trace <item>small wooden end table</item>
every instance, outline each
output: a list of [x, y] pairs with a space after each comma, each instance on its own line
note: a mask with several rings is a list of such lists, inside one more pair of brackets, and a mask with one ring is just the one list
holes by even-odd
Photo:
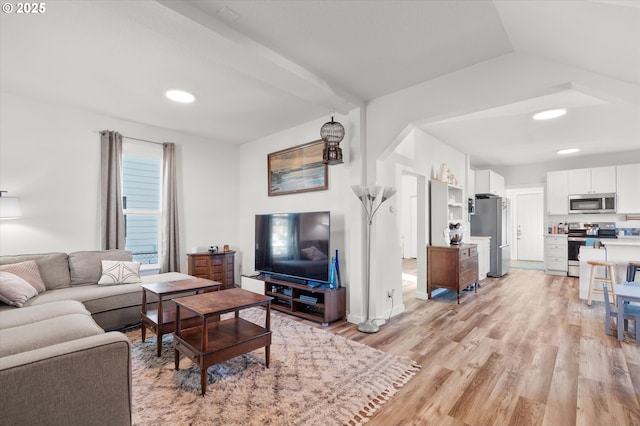
[[[207, 368], [213, 365], [265, 346], [265, 366], [269, 367], [271, 337], [270, 322], [270, 307], [271, 297], [262, 295], [238, 288], [234, 288], [218, 292], [189, 296], [174, 300], [177, 307], [176, 314], [176, 325], [174, 339], [175, 370], [179, 370], [180, 352], [186, 356], [199, 366], [201, 373], [201, 395], [205, 396], [207, 381]], [[263, 327], [239, 317], [239, 312], [244, 309], [263, 305], [266, 309], [265, 327]], [[190, 313], [197, 316], [200, 320], [200, 325], [196, 327], [185, 325], [184, 318]], [[220, 320], [220, 314], [235, 312], [234, 317]]]
[[[165, 334], [172, 333], [175, 329], [175, 315], [176, 311], [175, 306], [167, 307], [163, 307], [163, 298], [169, 296], [192, 291], [200, 292], [206, 290], [220, 290], [222, 283], [206, 279], [196, 278], [176, 281], [141, 284], [143, 291], [142, 296], [141, 319], [141, 326], [142, 341], [146, 341], [146, 329], [148, 328], [157, 336], [157, 356], [161, 357], [162, 337]], [[147, 307], [147, 292], [155, 294], [158, 298], [158, 309], [149, 310]], [[198, 322], [194, 314], [192, 322]]]

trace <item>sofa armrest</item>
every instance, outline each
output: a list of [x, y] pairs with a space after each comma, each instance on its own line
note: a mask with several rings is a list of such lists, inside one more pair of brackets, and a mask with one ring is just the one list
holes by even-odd
[[3, 425], [20, 424], [77, 425], [98, 424], [131, 425], [131, 402], [132, 392], [130, 352], [130, 343], [124, 334], [117, 332], [108, 332], [5, 357], [0, 358], [0, 410]]

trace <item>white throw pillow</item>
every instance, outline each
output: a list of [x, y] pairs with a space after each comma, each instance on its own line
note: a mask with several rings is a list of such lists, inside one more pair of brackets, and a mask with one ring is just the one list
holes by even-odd
[[140, 283], [141, 281], [139, 274], [140, 262], [134, 262], [103, 260], [102, 261], [102, 275], [97, 284], [104, 285], [127, 284], [136, 283]]
[[25, 280], [17, 275], [6, 271], [0, 271], [0, 301], [9, 305], [18, 307], [22, 307], [26, 301], [38, 295], [37, 290]]

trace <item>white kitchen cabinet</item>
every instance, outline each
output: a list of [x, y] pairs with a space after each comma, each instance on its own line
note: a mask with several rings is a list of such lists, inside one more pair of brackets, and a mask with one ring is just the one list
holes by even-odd
[[603, 167], [580, 169], [568, 170], [568, 190], [569, 194], [609, 193], [616, 193], [616, 166], [610, 166], [608, 167]]
[[640, 191], [638, 188], [638, 182], [640, 179], [640, 164], [630, 164], [628, 165], [621, 165], [616, 167], [617, 193], [617, 213], [626, 214], [640, 214]]
[[477, 245], [478, 255], [478, 279], [482, 280], [486, 278], [489, 272], [490, 268], [490, 243], [491, 237], [485, 236], [473, 236], [470, 238], [470, 242]]
[[491, 170], [479, 170], [475, 172], [475, 194], [489, 194], [504, 197], [504, 187], [505, 189], [504, 177]]
[[568, 241], [566, 235], [557, 235], [549, 234], [545, 236], [545, 273], [552, 275], [559, 275], [566, 276], [568, 271]]
[[565, 169], [561, 171], [547, 172], [547, 184], [546, 188], [547, 204], [547, 210], [548, 214], [552, 214], [563, 215], [568, 214], [568, 196], [569, 192], [568, 185], [568, 173]]

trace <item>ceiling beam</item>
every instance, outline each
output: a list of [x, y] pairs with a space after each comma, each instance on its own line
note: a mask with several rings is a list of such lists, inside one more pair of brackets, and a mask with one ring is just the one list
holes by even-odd
[[159, 3], [217, 35], [220, 42], [217, 46], [216, 54], [225, 54], [226, 65], [249, 77], [313, 104], [324, 106], [328, 110], [332, 109], [341, 114], [347, 114], [351, 109], [364, 106], [364, 101], [356, 96], [341, 88], [337, 88], [310, 71], [230, 27], [224, 22], [197, 7], [197, 3], [171, 0], [155, 0]]

